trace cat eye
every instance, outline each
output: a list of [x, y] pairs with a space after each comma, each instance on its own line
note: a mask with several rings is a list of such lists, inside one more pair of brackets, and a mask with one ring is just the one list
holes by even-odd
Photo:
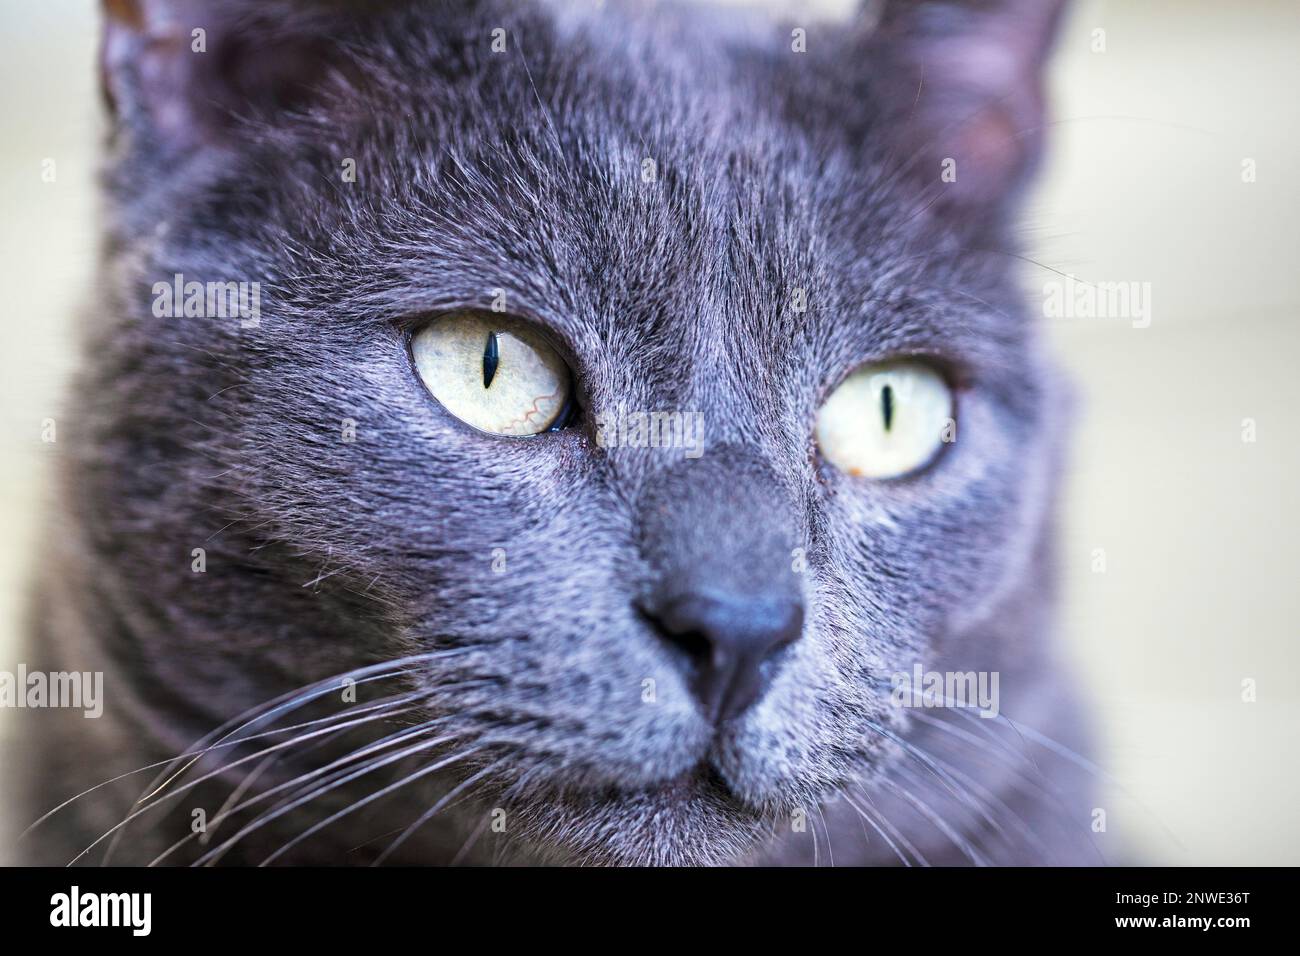
[[540, 335], [523, 321], [494, 313], [460, 312], [439, 317], [411, 337], [411, 354], [417, 373], [432, 396], [450, 413], [475, 429], [501, 436], [528, 436], [562, 427], [570, 409], [571, 377], [567, 364]]
[[907, 360], [862, 366], [834, 390], [819, 412], [815, 437], [823, 459], [849, 475], [878, 479], [897, 477], [914, 471], [929, 463], [952, 433], [953, 396], [950, 389], [938, 371], [922, 363]]

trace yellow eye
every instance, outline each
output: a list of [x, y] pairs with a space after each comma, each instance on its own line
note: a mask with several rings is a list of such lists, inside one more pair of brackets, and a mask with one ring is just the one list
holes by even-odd
[[440, 317], [413, 336], [411, 346], [416, 371], [432, 395], [452, 414], [473, 427], [500, 436], [526, 436], [543, 432], [555, 425], [565, 411], [571, 391], [571, 377], [566, 363], [537, 333], [518, 320], [492, 313], [462, 312]]
[[952, 433], [952, 393], [940, 375], [928, 366], [916, 362], [902, 361], [863, 366], [851, 374], [830, 396], [819, 413], [815, 436], [823, 457], [838, 469], [850, 475], [881, 479], [904, 475], [928, 463]]

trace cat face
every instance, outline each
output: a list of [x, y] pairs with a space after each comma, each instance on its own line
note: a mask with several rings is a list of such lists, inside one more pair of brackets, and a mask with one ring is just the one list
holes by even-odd
[[[890, 705], [888, 679], [978, 624], [1026, 569], [1046, 498], [1049, 388], [1015, 289], [1005, 225], [1009, 197], [1032, 159], [1032, 141], [998, 134], [1029, 126], [1045, 23], [1007, 30], [1005, 14], [888, 15], [877, 25], [807, 26], [803, 53], [791, 28], [735, 14], [403, 3], [356, 22], [332, 9], [266, 5], [250, 19], [212, 17], [208, 53], [142, 53], [129, 26], [111, 24], [106, 64], [122, 145], [113, 169], [115, 302], [128, 318], [110, 340], [122, 428], [145, 436], [169, 492], [148, 502], [137, 489], [123, 509], [222, 536], [209, 576], [257, 578], [250, 624], [326, 643], [340, 662], [429, 654], [410, 676], [488, 786], [535, 842], [584, 859], [630, 862], [719, 862], [745, 852], [775, 819], [889, 766], [903, 713]], [[535, 436], [493, 434], [454, 415], [416, 359], [421, 336], [440, 321], [475, 321], [509, 334], [508, 348], [551, 349], [568, 407]], [[854, 475], [816, 441], [825, 402], [860, 367], [907, 361], [923, 369], [952, 402], [930, 455], [899, 476]], [[257, 321], [150, 316], [150, 289], [174, 278], [259, 283]], [[700, 428], [696, 443], [637, 441], [628, 416], [661, 412]], [[914, 78], [935, 50], [945, 63], [921, 97]], [[275, 39], [278, 62], [243, 52]], [[991, 55], [1008, 69], [964, 71]], [[517, 374], [503, 356], [491, 375]]]

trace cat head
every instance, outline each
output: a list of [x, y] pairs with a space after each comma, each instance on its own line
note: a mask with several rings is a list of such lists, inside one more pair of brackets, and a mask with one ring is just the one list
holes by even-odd
[[[105, 311], [88, 380], [98, 467], [88, 469], [98, 540], [116, 542], [123, 574], [180, 622], [150, 648], [172, 679], [195, 688], [292, 685], [330, 673], [326, 666], [417, 656], [408, 678], [427, 695], [423, 711], [474, 752], [465, 762], [537, 843], [587, 860], [711, 862], [742, 854], [772, 822], [888, 765], [904, 715], [890, 703], [888, 679], [985, 620], [1027, 572], [1047, 496], [1051, 386], [1017, 290], [1011, 222], [1040, 148], [1041, 71], [1056, 5], [1035, 2], [887, 3], [846, 23], [795, 22], [667, 5], [391, 2], [374, 4], [110, 1], [102, 64], [112, 122]], [[193, 544], [207, 550], [202, 581], [175, 563]], [[909, 441], [892, 465], [879, 455]]]

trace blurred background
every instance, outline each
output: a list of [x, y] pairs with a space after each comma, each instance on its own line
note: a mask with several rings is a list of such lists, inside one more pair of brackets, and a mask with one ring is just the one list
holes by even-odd
[[[1027, 209], [1025, 283], [1030, 302], [1043, 302], [1044, 286], [1068, 272], [1087, 282], [1150, 283], [1150, 326], [1119, 318], [1044, 318], [1053, 349], [1080, 392], [1059, 542], [1064, 588], [1060, 625], [1094, 706], [1108, 830], [1097, 841], [1111, 863], [1300, 864], [1300, 773], [1295, 760], [1300, 731], [1299, 449], [1293, 411], [1300, 405], [1300, 273], [1300, 113], [1293, 100], [1300, 85], [1300, 5], [1290, 0], [1123, 0], [1076, 3], [1060, 38], [1052, 73], [1051, 152], [1040, 187]], [[94, 64], [98, 16], [96, 0], [0, 4], [0, 257], [5, 302], [0, 339], [0, 670], [16, 670], [30, 561], [52, 493], [47, 470], [56, 446], [41, 442], [42, 419], [57, 416], [62, 385], [76, 358], [72, 316], [94, 302], [95, 174], [101, 125]], [[837, 16], [855, 5], [851, 0], [790, 5]], [[1255, 702], [1243, 701], [1243, 681], [1254, 681]], [[0, 709], [0, 739], [10, 726]]]

